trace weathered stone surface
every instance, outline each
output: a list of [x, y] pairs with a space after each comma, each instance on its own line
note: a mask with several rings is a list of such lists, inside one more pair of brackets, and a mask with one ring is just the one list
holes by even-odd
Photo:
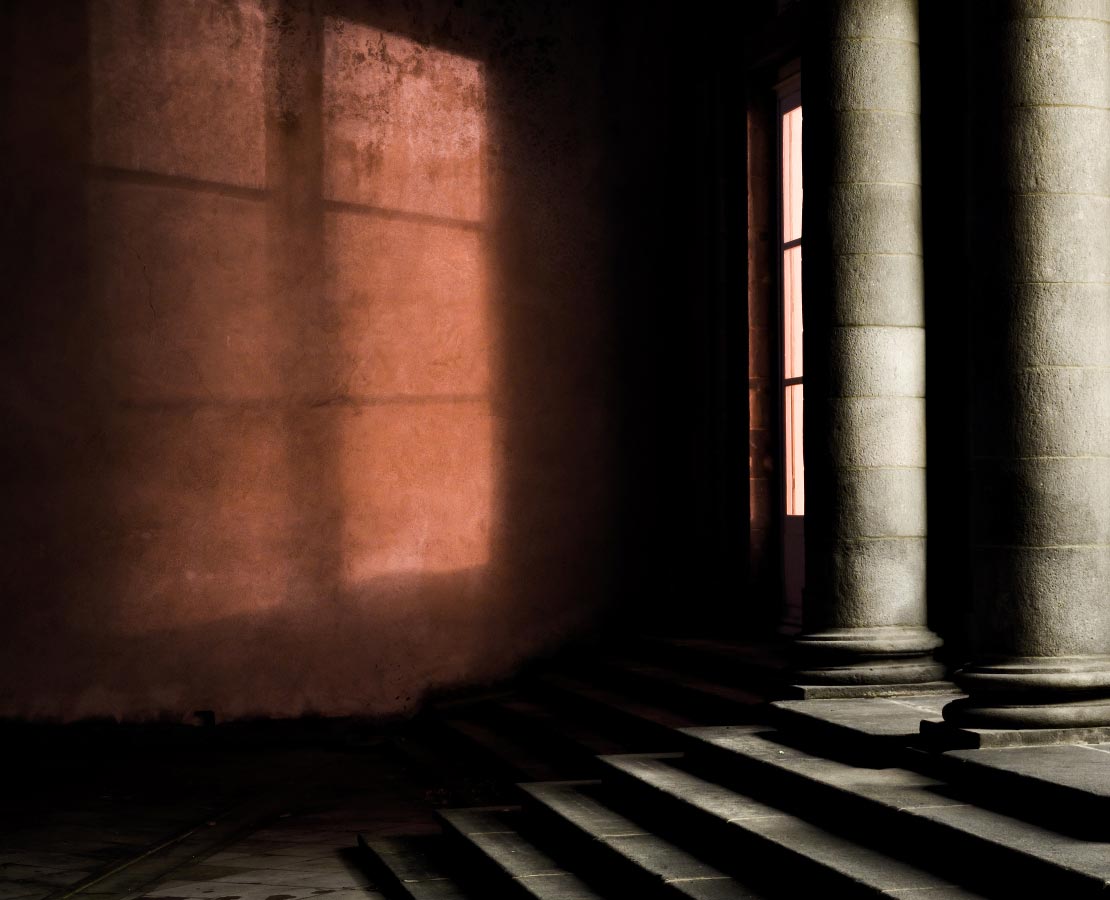
[[837, 3], [832, 11], [830, 32], [833, 36], [843, 38], [858, 37], [897, 40], [917, 43], [918, 36], [917, 4], [912, 2], [898, 2], [892, 3], [887, 0], [851, 0]]
[[438, 835], [425, 835], [417, 837], [393, 838], [363, 838], [360, 843], [376, 855], [379, 861], [388, 867], [398, 881], [405, 882], [442, 879], [446, 877], [441, 861], [442, 838]]
[[736, 792], [720, 784], [696, 778], [686, 771], [673, 765], [682, 756], [638, 755], [619, 755], [605, 756], [602, 761], [605, 766], [615, 770], [630, 778], [652, 785], [655, 789], [675, 798], [684, 796], [684, 791], [692, 787], [696, 787], [698, 808], [718, 819], [726, 821], [760, 818], [781, 814], [779, 810], [745, 795]]
[[594, 838], [602, 838], [620, 835], [639, 835], [647, 833], [645, 829], [607, 807], [592, 796], [584, 792], [583, 788], [595, 787], [600, 783], [595, 781], [571, 781], [567, 782], [545, 782], [521, 785], [523, 792], [547, 809], [588, 832]]
[[1099, 896], [1110, 876], [1110, 844], [1080, 840], [972, 805], [950, 806], [944, 805], [924, 806], [906, 812], [934, 825], [959, 831], [964, 838], [1001, 849], [1019, 859], [1036, 860], [1041, 866], [1052, 868], [1058, 888], [1064, 896]]
[[[947, 721], [938, 722], [922, 721], [922, 737], [935, 749], [950, 751], [954, 749], [973, 751], [1062, 746], [1077, 746], [1084, 743], [1103, 743], [1110, 739], [1110, 728], [1101, 726], [1085, 727], [1028, 727], [1036, 711], [1035, 707], [1014, 707], [1012, 721], [1009, 727], [1004, 727], [1001, 718], [1006, 710], [991, 706], [987, 711], [995, 716], [995, 727], [977, 727], [957, 725]], [[1047, 715], [1059, 720], [1059, 709], [1057, 705], [1044, 708]]]
[[1110, 24], [1103, 21], [1049, 17], [1015, 17], [1008, 25], [1007, 57], [1003, 61], [1006, 71], [1012, 75], [1010, 103], [1015, 106], [1050, 105], [1066, 105], [1110, 108], [1110, 80], [1105, 73], [1107, 47], [1110, 42]]
[[886, 397], [848, 397], [828, 399], [831, 410], [830, 431], [826, 439], [830, 450], [835, 454], [840, 465], [846, 467], [921, 467], [925, 466], [924, 398]]
[[611, 865], [618, 863], [631, 868], [649, 881], [666, 883], [674, 894], [707, 900], [714, 895], [759, 900], [760, 895], [693, 855], [657, 835], [649, 833], [599, 800], [585, 793], [581, 783], [545, 783], [520, 786], [535, 808], [576, 830], [581, 837], [590, 841], [590, 847]]
[[[908, 686], [913, 684], [932, 685], [944, 676], [945, 667], [927, 655], [938, 645], [938, 639], [928, 642], [922, 641], [920, 647], [915, 648], [917, 654], [902, 658], [885, 659], [862, 656], [840, 661], [825, 658], [829, 649], [823, 640], [827, 632], [806, 634], [800, 645], [813, 652], [808, 667], [798, 671], [799, 684], [793, 686], [794, 692], [787, 698], [800, 697], [807, 699], [856, 699], [888, 696], [887, 689], [899, 695], [915, 695]], [[843, 694], [824, 695], [825, 688], [844, 688]], [[923, 693], [931, 694], [936, 692], [927, 688]], [[822, 689], [810, 692], [811, 686]]]
[[920, 76], [917, 44], [896, 40], [884, 40], [862, 35], [853, 38], [834, 39], [833, 44], [830, 102], [832, 108], [838, 111], [849, 110], [874, 109], [916, 113], [920, 107]]
[[[1110, 620], [1105, 586], [1110, 578], [1110, 554], [1105, 546], [1030, 547], [977, 547], [974, 574], [974, 588], [978, 601], [978, 615], [987, 623], [998, 623], [979, 630], [978, 642], [982, 651], [996, 656], [1013, 654], [1018, 657], [1042, 658], [1049, 663], [1056, 657], [1100, 656], [1104, 654]], [[1066, 659], [1059, 664], [1067, 667]]]
[[521, 892], [539, 900], [600, 900], [601, 896], [576, 875], [563, 868], [545, 851], [521, 834], [517, 816], [472, 809], [442, 810], [440, 816], [450, 829], [462, 838], [470, 851], [489, 861], [508, 878], [513, 879]]
[[872, 468], [868, 469], [842, 469], [836, 473], [834, 489], [834, 512], [838, 532], [848, 538], [923, 537], [926, 533], [925, 498], [925, 468]]
[[1000, 375], [984, 375], [980, 381], [981, 407], [976, 409], [975, 436], [976, 455], [982, 458], [1082, 457], [1106, 457], [1110, 451], [1110, 370], [1091, 367], [1058, 367], [1031, 368]]
[[823, 700], [846, 699], [884, 699], [930, 695], [951, 695], [957, 693], [955, 686], [952, 682], [939, 680], [933, 682], [909, 683], [846, 685], [842, 684], [820, 685], [790, 685], [782, 691], [782, 699]]
[[867, 254], [839, 257], [834, 260], [830, 283], [830, 291], [838, 300], [832, 312], [834, 325], [875, 325], [924, 326], [923, 279], [923, 263], [919, 249], [909, 253], [893, 254]]
[[921, 188], [914, 184], [866, 183], [841, 183], [830, 186], [829, 208], [828, 213], [832, 251], [836, 254], [878, 253], [890, 254], [919, 253], [921, 249]]
[[831, 180], [835, 182], [880, 182], [921, 184], [921, 170], [920, 123], [916, 114], [889, 110], [851, 110], [842, 112], [839, 119], [840, 126], [834, 142]]
[[833, 547], [828, 574], [830, 594], [839, 600], [828, 624], [844, 628], [871, 628], [892, 625], [915, 625], [925, 601], [926, 553], [925, 539], [921, 537], [903, 538], [872, 538], [853, 542], [843, 541]]
[[1098, 20], [1110, 23], [1110, 0], [1026, 0], [1021, 9], [1021, 13], [1028, 17], [1074, 18]]
[[919, 735], [922, 719], [941, 720], [941, 709], [957, 695], [942, 694], [935, 696], [918, 696], [902, 699], [860, 699], [793, 701], [777, 701], [772, 705], [796, 727], [827, 729], [831, 727], [849, 733], [855, 739], [876, 737], [886, 739], [894, 738], [908, 742]]
[[1009, 114], [1009, 138], [1014, 149], [1007, 159], [1007, 188], [1020, 191], [1110, 194], [1110, 155], [1101, 153], [1079, 154], [1072, 152], [1071, 141], [1060, 141], [1056, 135], [1069, 133], [1074, 141], [1093, 147], [1110, 146], [1110, 109], [1081, 106], [1023, 106], [1012, 109]]
[[359, 839], [366, 853], [372, 854], [374, 868], [383, 871], [380, 877], [402, 887], [403, 891], [414, 900], [472, 900], [474, 895], [467, 892], [447, 875], [442, 856], [444, 839], [440, 834], [420, 837]]
[[1006, 293], [1012, 306], [1012, 316], [1006, 349], [1009, 364], [1015, 368], [1034, 366], [1110, 366], [1110, 284], [1090, 283], [1031, 284], [1011, 285]]
[[[774, 734], [729, 734], [723, 729], [688, 729], [683, 732], [719, 764], [742, 769], [750, 779], [774, 779], [776, 796], [791, 797], [813, 809], [844, 809], [848, 803], [893, 839], [901, 835], [912, 845], [926, 840], [932, 852], [943, 854], [973, 876], [982, 873], [983, 859], [989, 856], [997, 865], [992, 877], [997, 891], [1000, 881], [1024, 888], [1028, 896], [1062, 895], [1100, 897], [1110, 876], [1110, 844], [1072, 837], [1026, 821], [971, 804], [941, 782], [897, 768], [869, 770], [784, 747], [782, 755], [775, 752]], [[800, 713], [832, 702], [795, 703]], [[884, 701], [857, 701], [877, 705]]]
[[1008, 136], [998, 180], [1008, 194], [1006, 234], [998, 252], [999, 269], [984, 303], [977, 352], [982, 353], [975, 394], [976, 490], [974, 524], [974, 642], [979, 659], [956, 674], [953, 680], [971, 695], [945, 708], [945, 717], [973, 747], [1014, 740], [1015, 729], [1037, 729], [1035, 740], [1048, 740], [1054, 729], [1110, 727], [1110, 611], [1105, 600], [1110, 574], [1110, 370], [1106, 366], [1110, 320], [1107, 287], [1110, 277], [1110, 160], [1106, 150], [1110, 88], [1110, 30], [1105, 3], [1016, 1], [1008, 5], [1000, 58]]
[[[1054, 746], [1042, 746], [982, 751], [968, 750], [949, 750], [946, 757], [960, 762], [966, 778], [981, 779], [1019, 796], [1035, 789], [1045, 800], [1052, 799], [1063, 809], [1078, 802], [1086, 802], [1086, 812], [1102, 809], [1103, 830], [1110, 832], [1110, 772], [1110, 744], [1102, 743], [1084, 744], [1068, 744]], [[1020, 733], [1027, 736], [1031, 732], [1027, 730]]]
[[798, 640], [803, 644], [818, 646], [830, 657], [856, 653], [870, 658], [867, 665], [894, 664], [925, 651], [936, 649], [940, 644], [940, 639], [923, 625], [900, 625], [828, 627], [818, 632], [801, 636]]
[[[1105, 283], [1110, 281], [1110, 197], [1094, 194], [1032, 193], [1014, 193], [1011, 197], [1010, 229], [1005, 244], [1008, 279], [1014, 283], [1037, 282], [1064, 283]], [[1072, 145], [1070, 150], [1075, 153], [1101, 151]]]
[[978, 460], [975, 467], [976, 501], [981, 511], [978, 521], [978, 535], [985, 544], [1035, 546], [1054, 544], [1075, 545], [1110, 544], [1110, 467], [1105, 460], [1089, 457], [1043, 457], [1025, 460]]
[[924, 365], [925, 333], [923, 328], [871, 326], [842, 327], [833, 328], [830, 344], [830, 394], [846, 397], [923, 397], [925, 393], [925, 376]]
[[441, 811], [440, 816], [454, 831], [465, 838], [487, 857], [496, 862], [505, 874], [512, 878], [559, 874], [563, 871], [552, 859], [521, 836], [507, 816], [498, 816], [471, 809], [449, 809]]
[[1110, 703], [1106, 698], [1093, 697], [1089, 694], [1103, 688], [1110, 688], [1110, 656], [1090, 654], [1084, 655], [1060, 655], [1044, 657], [1026, 656], [999, 656], [965, 669], [963, 678], [975, 679], [977, 687], [1003, 698], [1010, 698], [1024, 690], [1034, 693], [1039, 692], [1043, 695], [1054, 690], [1070, 690], [1077, 693], [1067, 703], [1078, 710], [1085, 706]]
[[[949, 886], [945, 879], [785, 812], [670, 765], [664, 760], [649, 762], [641, 760], [629, 767], [620, 756], [602, 760], [647, 795], [700, 813], [705, 825], [730, 841], [757, 851], [762, 848], [815, 867], [822, 884], [833, 890], [860, 889], [884, 893], [888, 891], [914, 889], [918, 891]], [[793, 883], [788, 872], [780, 876], [779, 883]], [[730, 809], [743, 810], [739, 816], [728, 816]], [[722, 795], [733, 796], [731, 803], [722, 803]]]
[[912, 890], [918, 892], [951, 886], [946, 879], [865, 846], [853, 842], [795, 817], [775, 817], [745, 822], [741, 821], [728, 823], [734, 827], [746, 827], [754, 834], [776, 846], [826, 868], [831, 876], [835, 875], [854, 885], [864, 884], [874, 891]]
[[[818, 376], [807, 384], [806, 425], [807, 476], [834, 489], [812, 494], [807, 511], [807, 592], [799, 683], [860, 685], [935, 681], [943, 672], [924, 658], [940, 642], [925, 629], [925, 351], [922, 252], [917, 4], [911, 0], [841, 0], [817, 7], [828, 29], [827, 79], [820, 79], [805, 101], [821, 111], [812, 119], [829, 130], [818, 137], [831, 149], [827, 155], [807, 158], [807, 185], [816, 180], [829, 206], [806, 219], [821, 226], [806, 239], [819, 252], [805, 256], [808, 301], [823, 311], [814, 325], [807, 318], [806, 371]], [[840, 630], [860, 629], [859, 640], [845, 640]], [[890, 626], [900, 636], [891, 644], [884, 639]]]

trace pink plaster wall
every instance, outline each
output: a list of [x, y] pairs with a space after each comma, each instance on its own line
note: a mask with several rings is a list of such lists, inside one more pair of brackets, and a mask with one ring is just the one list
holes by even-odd
[[62, 7], [26, 1], [4, 5], [3, 281], [6, 285], [0, 401], [4, 509], [0, 562], [3, 591], [0, 716], [179, 718], [204, 707], [219, 715], [388, 714], [411, 709], [427, 689], [494, 678], [588, 625], [602, 611], [611, 576], [614, 435], [598, 32], [591, 4], [317, 3], [264, 0], [94, 0]]

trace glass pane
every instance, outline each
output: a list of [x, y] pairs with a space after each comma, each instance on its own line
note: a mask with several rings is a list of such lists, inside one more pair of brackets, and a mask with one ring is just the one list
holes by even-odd
[[803, 376], [803, 322], [802, 299], [802, 247], [798, 246], [785, 251], [783, 257], [783, 300], [784, 378], [794, 378]]
[[803, 432], [803, 385], [798, 384], [785, 387], [784, 408], [784, 423], [785, 429], [784, 442], [786, 450], [785, 469], [786, 515], [804, 515], [804, 485]]
[[796, 107], [782, 116], [782, 134], [783, 212], [783, 241], [787, 242], [802, 237], [802, 108]]

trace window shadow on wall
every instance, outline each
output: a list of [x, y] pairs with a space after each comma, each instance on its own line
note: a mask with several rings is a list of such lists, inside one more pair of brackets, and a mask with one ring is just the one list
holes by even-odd
[[595, 614], [608, 583], [611, 543], [611, 385], [600, 130], [591, 100], [599, 76], [580, 38], [592, 30], [590, 11], [442, 5], [368, 12], [362, 3], [166, 3], [86, 3], [84, 19], [18, 4], [8, 9], [10, 134], [4, 149], [25, 179], [11, 181], [14, 206], [35, 220], [30, 233], [9, 211], [5, 237], [22, 239], [25, 252], [8, 256], [17, 301], [5, 377], [10, 485], [17, 494], [4, 549], [11, 577], [12, 643], [0, 713], [63, 716], [180, 714], [203, 706], [221, 714], [390, 713], [410, 708], [429, 687], [502, 675], [525, 656], [555, 643]]

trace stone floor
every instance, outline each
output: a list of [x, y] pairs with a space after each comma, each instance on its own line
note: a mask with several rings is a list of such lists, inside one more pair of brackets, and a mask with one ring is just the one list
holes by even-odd
[[393, 821], [380, 819], [380, 809], [348, 809], [298, 815], [288, 815], [195, 864], [183, 866], [138, 894], [156, 900], [297, 900], [312, 897], [326, 897], [335, 900], [382, 897], [359, 864], [355, 836], [361, 830], [381, 831], [408, 830], [417, 826], [405, 823], [403, 814]]
[[39, 728], [0, 726], [0, 737], [12, 751], [5, 801], [0, 806], [0, 900], [40, 900], [134, 898], [197, 900], [301, 900], [312, 896], [340, 900], [381, 897], [358, 862], [357, 833], [383, 836], [432, 829], [434, 807], [496, 800], [496, 787], [441, 767], [431, 752], [422, 760], [394, 737], [351, 732], [304, 735], [303, 727], [238, 730], [82, 728]]

